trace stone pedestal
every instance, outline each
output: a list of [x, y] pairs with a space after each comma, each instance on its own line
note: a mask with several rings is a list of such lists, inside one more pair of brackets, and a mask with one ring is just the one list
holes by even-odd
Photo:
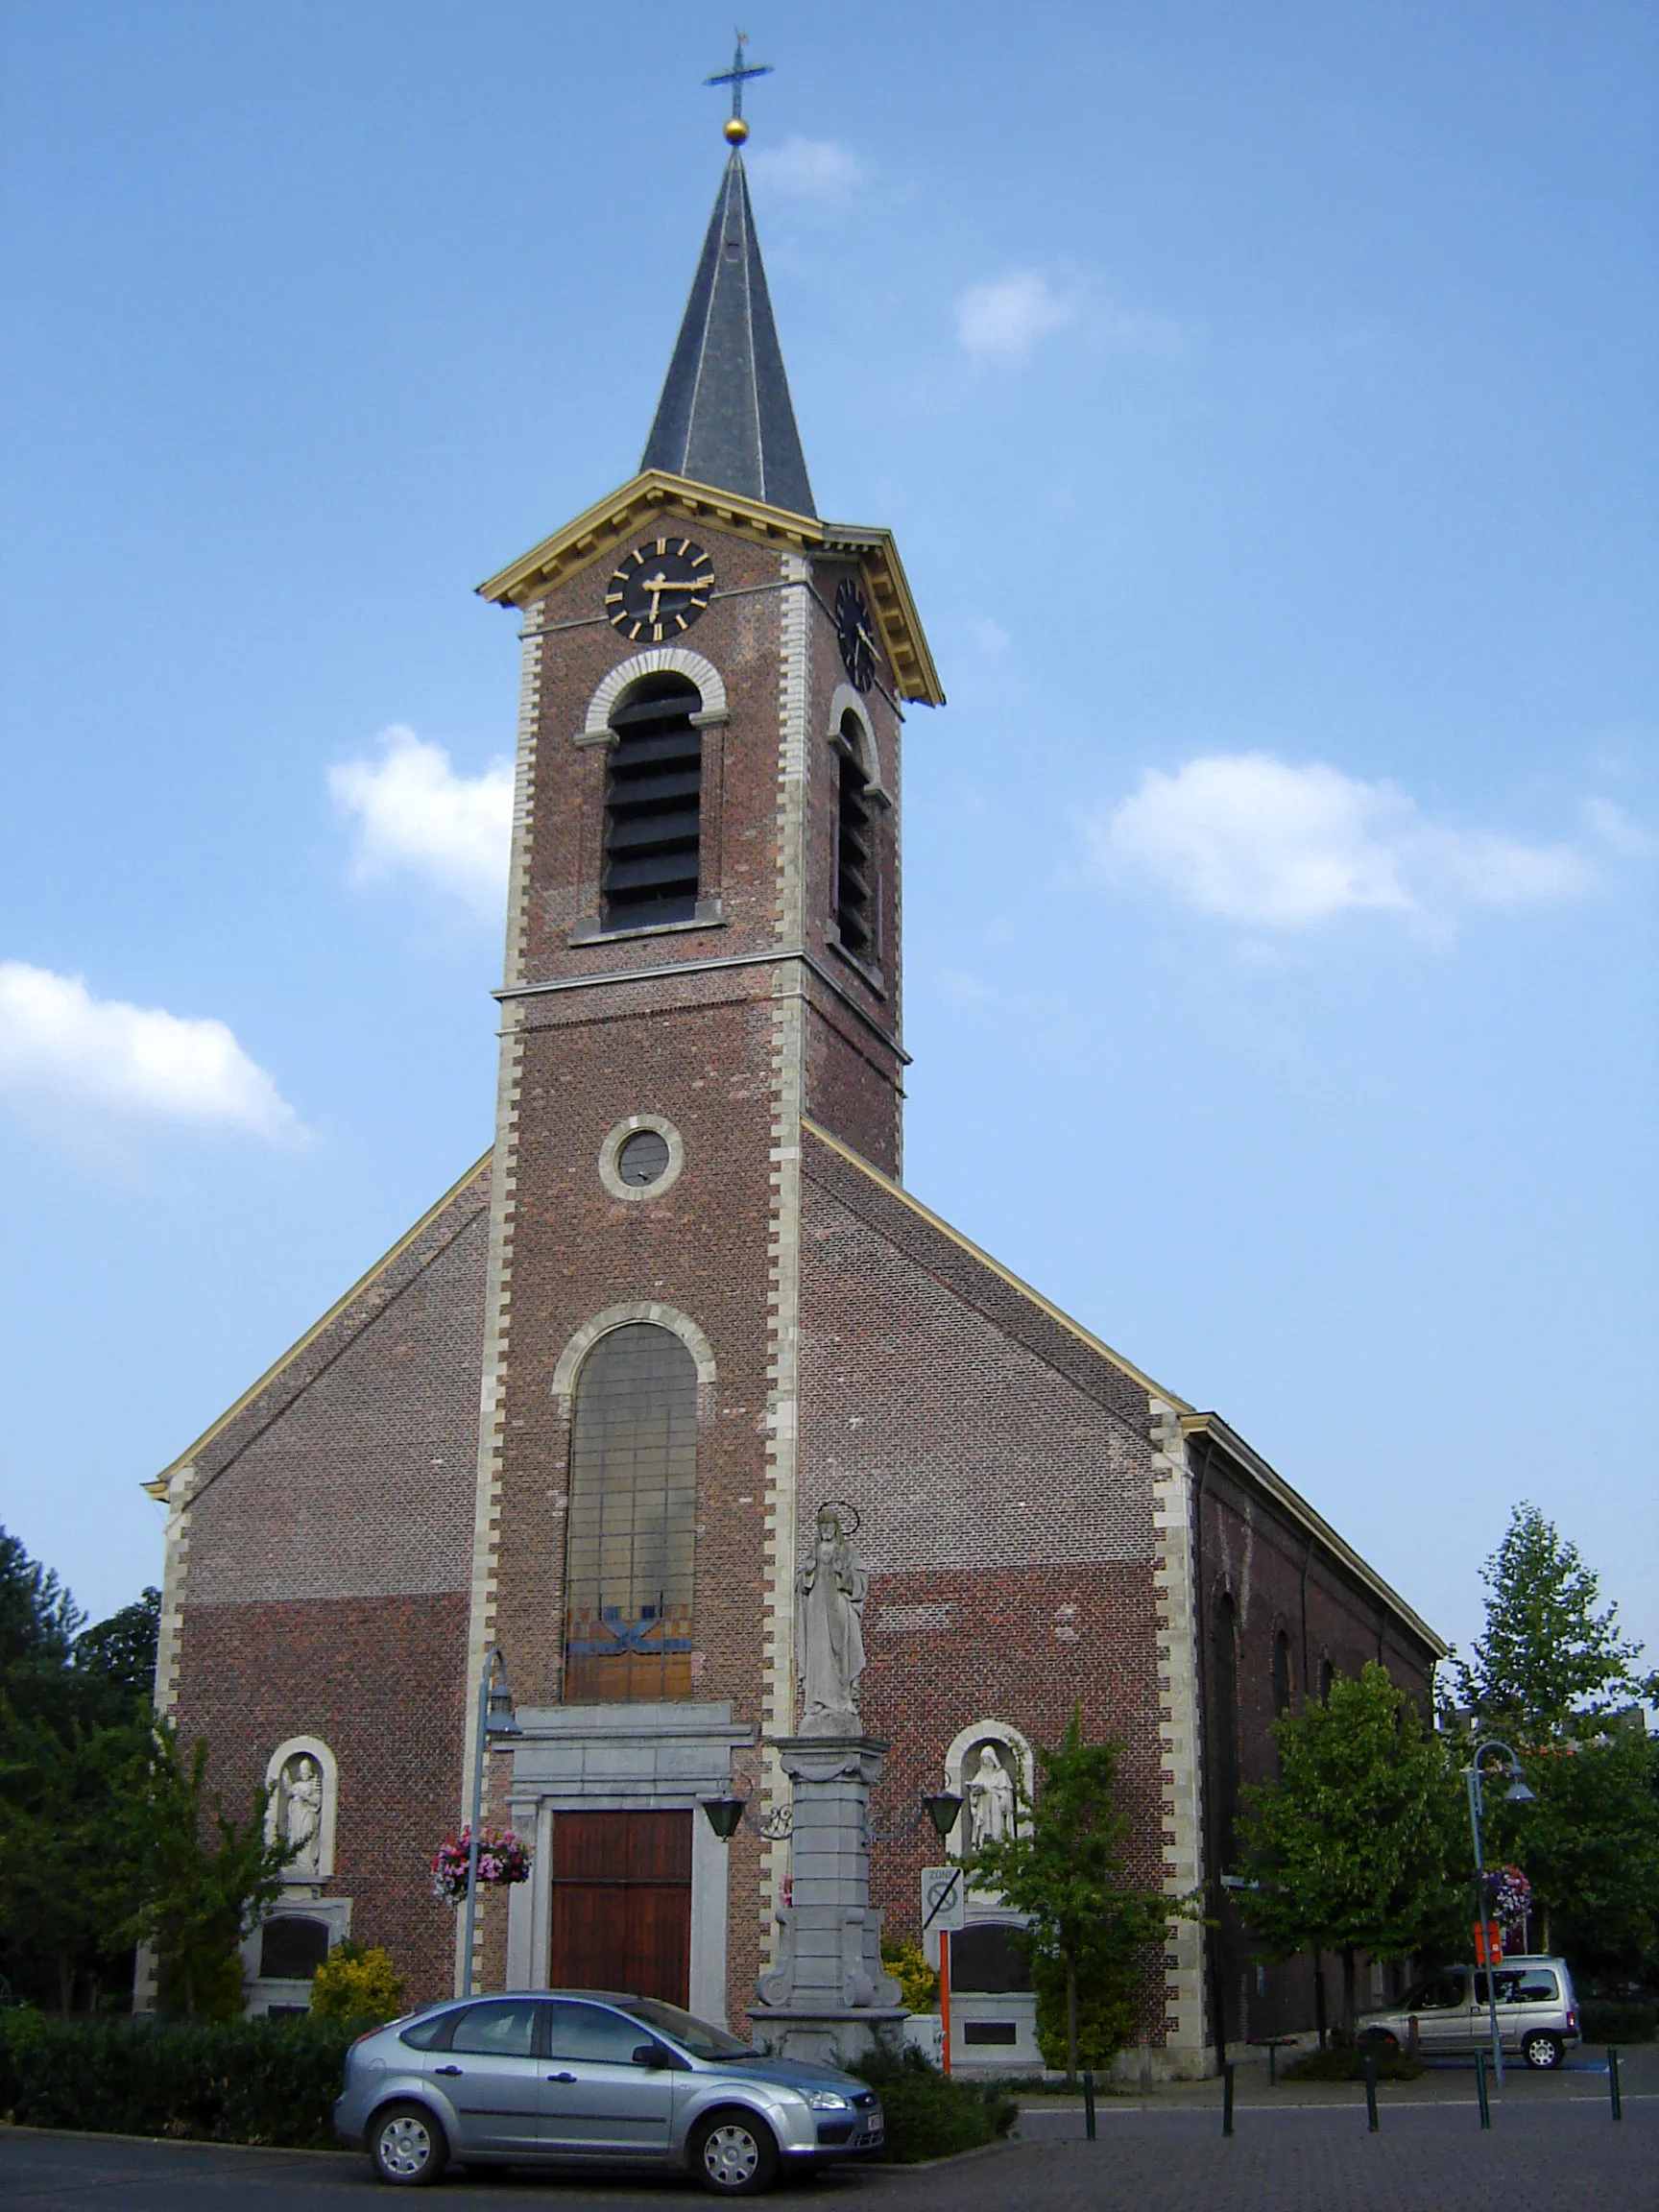
[[897, 1981], [885, 1973], [880, 1960], [881, 1912], [870, 1905], [868, 1792], [883, 1771], [887, 1743], [868, 1737], [812, 1735], [776, 1741], [774, 1747], [793, 1785], [791, 1905], [779, 1913], [781, 1936], [777, 1968], [762, 1977], [750, 2015], [757, 2045], [774, 2055], [843, 2064], [864, 2055], [885, 2036], [896, 2037], [906, 2015]]

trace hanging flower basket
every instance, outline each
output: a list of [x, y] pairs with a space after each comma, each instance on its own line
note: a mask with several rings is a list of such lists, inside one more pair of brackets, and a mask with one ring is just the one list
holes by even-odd
[[1499, 1922], [1506, 1936], [1525, 1923], [1530, 1908], [1531, 1892], [1528, 1879], [1521, 1868], [1511, 1863], [1486, 1871], [1485, 1886], [1491, 1913]]
[[[530, 1852], [515, 1833], [480, 1827], [477, 1876], [479, 1885], [512, 1885], [527, 1881], [530, 1869]], [[469, 1825], [441, 1844], [432, 1863], [433, 1894], [455, 1906], [465, 1902], [468, 1888], [471, 1834]]]

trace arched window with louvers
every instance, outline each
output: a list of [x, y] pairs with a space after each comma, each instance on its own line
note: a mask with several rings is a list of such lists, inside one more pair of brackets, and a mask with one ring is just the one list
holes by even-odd
[[834, 868], [835, 931], [841, 948], [863, 965], [876, 969], [880, 964], [882, 925], [878, 810], [879, 801], [866, 735], [857, 714], [850, 709], [844, 713], [833, 743], [836, 756], [837, 782]]
[[694, 720], [703, 706], [698, 689], [685, 675], [667, 671], [646, 676], [632, 685], [607, 717], [614, 735], [607, 759], [600, 892], [603, 927], [616, 931], [694, 920], [700, 888], [703, 732]]

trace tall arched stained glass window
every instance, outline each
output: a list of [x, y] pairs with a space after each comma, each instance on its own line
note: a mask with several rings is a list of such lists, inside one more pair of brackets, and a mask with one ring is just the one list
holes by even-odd
[[565, 1699], [579, 1703], [678, 1698], [690, 1695], [694, 1585], [697, 1372], [691, 1355], [676, 1335], [657, 1326], [632, 1323], [602, 1335], [582, 1366], [575, 1394], [565, 1582]]

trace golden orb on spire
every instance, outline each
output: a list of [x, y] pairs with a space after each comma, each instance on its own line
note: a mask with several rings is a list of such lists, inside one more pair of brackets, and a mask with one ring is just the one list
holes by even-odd
[[750, 133], [748, 125], [740, 116], [734, 115], [727, 119], [723, 127], [723, 133], [728, 142], [734, 147], [739, 146], [746, 141]]

